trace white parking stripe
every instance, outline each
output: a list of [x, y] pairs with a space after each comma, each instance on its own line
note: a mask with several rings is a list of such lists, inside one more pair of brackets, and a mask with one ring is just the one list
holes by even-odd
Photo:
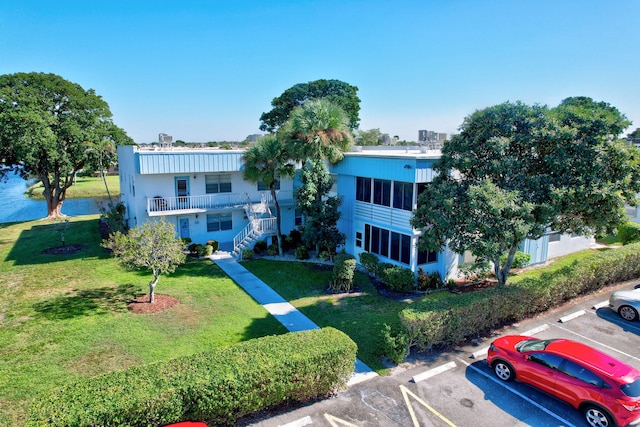
[[563, 317], [558, 320], [562, 323], [565, 323], [576, 318], [586, 314], [585, 310], [580, 310], [578, 311], [573, 313], [569, 315]]
[[609, 301], [607, 300], [608, 301], [603, 301], [599, 303], [593, 305], [592, 309], [597, 310], [601, 308], [608, 307], [609, 305]]
[[296, 420], [286, 424], [279, 426], [282, 427], [303, 427], [312, 424], [312, 420], [310, 416], [306, 416], [306, 417]]
[[414, 376], [412, 379], [414, 383], [424, 380], [451, 369], [455, 368], [456, 366], [455, 362], [452, 361], [429, 370]]
[[470, 364], [461, 359], [457, 359], [461, 362], [481, 375], [498, 384], [542, 411], [556, 419], [566, 427], [577, 427], [558, 415], [546, 408], [542, 406], [530, 398], [524, 395], [508, 386], [503, 382]]
[[568, 332], [581, 338], [590, 341], [608, 349], [616, 352], [625, 356], [633, 359], [640, 362], [640, 358], [634, 356], [607, 345], [580, 334], [569, 329], [563, 327], [559, 325], [553, 325], [556, 327], [564, 331]]

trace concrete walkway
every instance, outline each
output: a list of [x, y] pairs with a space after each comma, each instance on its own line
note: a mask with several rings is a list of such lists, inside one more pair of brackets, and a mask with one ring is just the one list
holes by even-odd
[[[255, 300], [260, 304], [279, 321], [291, 332], [296, 332], [320, 328], [318, 326], [288, 302], [261, 280], [247, 270], [230, 255], [227, 253], [216, 253], [210, 257], [226, 274], [240, 286]], [[352, 385], [377, 376], [375, 372], [360, 360], [356, 359], [354, 374], [348, 384]]]

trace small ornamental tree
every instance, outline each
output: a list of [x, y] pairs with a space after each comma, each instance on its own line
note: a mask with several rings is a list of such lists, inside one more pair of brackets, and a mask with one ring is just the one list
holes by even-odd
[[113, 251], [117, 261], [127, 268], [136, 269], [150, 270], [154, 278], [149, 283], [149, 302], [153, 304], [155, 297], [155, 288], [161, 274], [173, 273], [179, 265], [185, 262], [185, 255], [183, 251], [184, 244], [176, 235], [173, 225], [163, 220], [158, 221], [148, 221], [143, 224], [132, 229], [126, 234], [118, 231], [103, 242], [102, 246]]

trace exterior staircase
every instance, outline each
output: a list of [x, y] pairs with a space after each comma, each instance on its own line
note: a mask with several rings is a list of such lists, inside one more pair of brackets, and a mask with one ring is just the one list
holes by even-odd
[[269, 205], [263, 193], [260, 203], [252, 203], [248, 195], [246, 197], [247, 201], [244, 206], [246, 216], [249, 220], [248, 224], [234, 237], [234, 247], [231, 255], [239, 259], [245, 249], [252, 249], [256, 242], [260, 240], [266, 235], [273, 235], [276, 231], [276, 217], [272, 215]]

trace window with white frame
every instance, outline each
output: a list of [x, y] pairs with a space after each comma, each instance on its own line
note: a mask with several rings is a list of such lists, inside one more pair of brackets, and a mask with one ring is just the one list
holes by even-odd
[[217, 213], [215, 214], [207, 214], [207, 232], [213, 232], [226, 230], [230, 230], [233, 228], [232, 219], [232, 213]]
[[205, 175], [206, 194], [224, 193], [228, 193], [232, 192], [231, 175], [227, 174], [218, 174], [214, 175]]

